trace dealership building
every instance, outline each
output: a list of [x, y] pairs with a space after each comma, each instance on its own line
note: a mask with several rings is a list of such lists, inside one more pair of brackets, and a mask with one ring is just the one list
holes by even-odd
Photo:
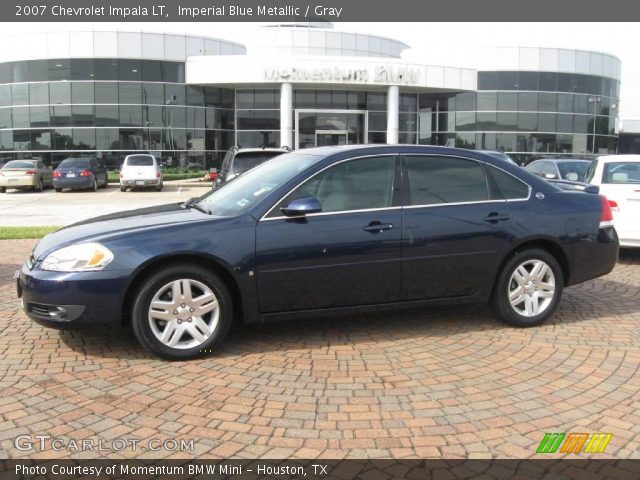
[[219, 166], [225, 151], [231, 147], [287, 146], [294, 149], [333, 144], [372, 143], [432, 144], [508, 152], [521, 160], [541, 155], [587, 155], [617, 151], [621, 60], [606, 53], [556, 48], [516, 47], [479, 49], [475, 68], [434, 65], [409, 59], [409, 45], [387, 37], [338, 31], [327, 21], [295, 24], [269, 24], [254, 29], [241, 43], [201, 36], [117, 31], [79, 31], [19, 34], [4, 38], [5, 49], [0, 52], [0, 155], [1, 159], [38, 157], [54, 165], [68, 156], [96, 155], [115, 168], [128, 152], [152, 152], [170, 165], [207, 168]]

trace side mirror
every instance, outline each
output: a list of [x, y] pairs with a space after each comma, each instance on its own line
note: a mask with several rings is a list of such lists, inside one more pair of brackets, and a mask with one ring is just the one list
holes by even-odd
[[302, 216], [313, 213], [317, 213], [322, 211], [322, 207], [320, 203], [316, 198], [312, 197], [304, 197], [292, 201], [288, 206], [280, 208], [285, 215], [290, 216]]

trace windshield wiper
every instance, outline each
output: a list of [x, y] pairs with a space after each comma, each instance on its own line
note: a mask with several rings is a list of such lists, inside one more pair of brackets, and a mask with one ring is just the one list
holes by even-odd
[[198, 203], [199, 199], [198, 197], [194, 197], [184, 202], [183, 207], [183, 208], [188, 209], [194, 209], [206, 214], [211, 215], [211, 211], [207, 208], [203, 207]]

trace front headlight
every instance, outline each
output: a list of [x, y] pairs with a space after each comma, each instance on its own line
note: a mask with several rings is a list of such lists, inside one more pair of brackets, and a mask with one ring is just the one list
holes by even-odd
[[112, 252], [107, 248], [98, 243], [82, 243], [80, 244], [72, 245], [50, 253], [43, 261], [41, 266], [42, 270], [65, 272], [96, 271], [101, 270], [105, 267], [113, 260], [114, 256]]

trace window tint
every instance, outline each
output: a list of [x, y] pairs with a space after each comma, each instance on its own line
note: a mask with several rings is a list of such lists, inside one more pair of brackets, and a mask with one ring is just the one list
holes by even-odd
[[[395, 167], [394, 156], [380, 156], [353, 160], [337, 164], [313, 177], [294, 191], [279, 206], [284, 206], [296, 199], [310, 196], [314, 197], [321, 203], [323, 212], [329, 212], [392, 207], [393, 182]], [[279, 209], [273, 213], [277, 216], [281, 215]]]
[[60, 163], [59, 168], [90, 168], [91, 165], [89, 159], [75, 158], [69, 158]]
[[143, 155], [133, 155], [135, 156], [130, 156], [126, 158], [126, 166], [154, 166], [154, 161], [151, 156]]
[[481, 166], [474, 161], [457, 158], [422, 156], [409, 156], [405, 158], [410, 194], [409, 205], [423, 205], [483, 201], [490, 200], [486, 178]]
[[636, 184], [640, 183], [640, 163], [624, 162], [613, 162], [604, 164], [604, 169], [602, 183], [629, 183]]
[[488, 167], [491, 176], [497, 185], [500, 191], [505, 199], [524, 199], [528, 197], [529, 191], [528, 185], [511, 175], [503, 171], [493, 167]]

